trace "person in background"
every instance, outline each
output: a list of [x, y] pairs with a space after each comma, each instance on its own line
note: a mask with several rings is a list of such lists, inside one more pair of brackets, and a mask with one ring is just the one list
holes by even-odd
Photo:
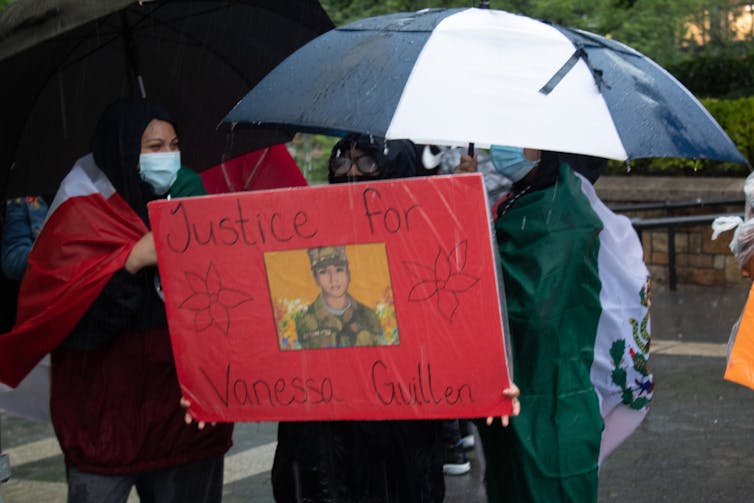
[[[445, 492], [442, 465], [443, 447], [440, 421], [419, 420], [415, 421], [346, 421], [280, 422], [278, 429], [278, 441], [272, 471], [273, 495], [278, 503], [303, 501], [332, 502], [378, 501], [383, 502], [442, 502]], [[415, 176], [418, 164], [414, 146], [410, 141], [385, 141], [365, 135], [349, 134], [333, 147], [329, 163], [329, 183], [341, 183]]]
[[642, 423], [653, 393], [653, 378], [647, 367], [650, 338], [649, 310], [650, 285], [641, 245], [628, 219], [611, 212], [598, 198], [590, 182], [576, 172], [555, 153], [517, 147], [493, 146], [490, 151], [496, 169], [514, 182], [511, 193], [498, 205], [495, 227], [503, 274], [511, 337], [514, 380], [521, 389], [521, 414], [511, 419], [511, 428], [479, 427], [486, 463], [485, 483], [489, 502], [597, 502], [599, 463]]
[[51, 415], [56, 434], [65, 458], [69, 503], [125, 502], [133, 486], [142, 501], [177, 502], [221, 502], [224, 456], [231, 445], [232, 424], [200, 429], [185, 425], [164, 307], [159, 294], [154, 239], [148, 227], [147, 202], [166, 196], [176, 179], [180, 164], [178, 138], [171, 118], [161, 107], [139, 98], [124, 98], [110, 105], [102, 115], [92, 137], [91, 153], [78, 160], [62, 183], [52, 203], [49, 216], [30, 256], [20, 293], [19, 318], [12, 332], [0, 335], [0, 381], [14, 386], [45, 353], [52, 351]]
[[[488, 204], [492, 208], [497, 200], [511, 189], [512, 182], [496, 169], [487, 150], [477, 150], [472, 157], [468, 154], [468, 148], [428, 145], [424, 145], [419, 150], [422, 165], [426, 173], [431, 175], [436, 174], [445, 175], [478, 172], [482, 173]], [[444, 445], [444, 453], [443, 472], [448, 475], [463, 475], [471, 471], [471, 463], [466, 454], [467, 450], [473, 448], [475, 444], [473, 432], [474, 426], [472, 422], [467, 419], [458, 419], [442, 420], [442, 426]]]
[[[730, 250], [736, 259], [742, 278], [754, 279], [754, 217], [754, 174], [749, 174], [745, 180], [743, 190], [745, 199], [743, 220], [740, 216], [727, 216], [717, 217], [712, 224], [712, 240], [716, 240], [721, 233], [735, 229], [729, 245]], [[751, 311], [752, 293], [743, 306], [741, 314], [732, 327], [727, 346], [725, 379], [754, 389], [754, 380], [752, 370], [754, 363], [751, 350], [754, 333], [750, 315]]]
[[722, 232], [736, 229], [728, 246], [738, 262], [742, 277], [754, 278], [754, 232], [754, 186], [754, 174], [749, 174], [745, 180], [743, 190], [745, 199], [744, 212], [744, 218], [736, 217], [717, 217], [712, 224], [713, 233], [711, 239], [716, 240]]
[[[443, 473], [443, 441], [442, 420], [385, 420], [381, 421], [344, 421], [280, 422], [278, 429], [278, 441], [272, 471], [273, 495], [279, 503], [304, 501], [321, 502], [376, 502], [435, 503], [444, 500], [445, 488]], [[349, 134], [333, 146], [329, 162], [329, 183], [345, 183], [415, 176], [418, 164], [415, 147], [412, 142], [404, 140], [385, 141], [367, 135]], [[519, 411], [517, 387], [513, 386], [502, 393], [514, 400], [514, 416]], [[508, 417], [502, 417], [501, 423], [507, 425]]]
[[466, 448], [461, 432], [461, 422], [466, 423], [467, 419], [451, 419], [447, 420], [442, 420], [442, 426], [444, 446], [443, 472], [447, 475], [463, 475], [471, 471], [471, 463], [469, 459], [466, 455]]
[[[448, 174], [477, 171], [482, 173], [486, 192], [493, 219], [497, 217], [497, 205], [511, 192], [513, 181], [496, 169], [488, 150], [478, 148], [473, 158], [468, 155], [466, 147], [443, 147], [432, 145], [423, 145], [420, 150], [423, 168], [427, 174]], [[607, 159], [584, 155], [558, 152], [557, 155], [560, 161], [569, 165], [573, 171], [581, 174], [593, 184], [605, 170], [607, 166]]]
[[[477, 149], [472, 157], [468, 155], [468, 149], [463, 147], [440, 147], [440, 151], [434, 162], [438, 163], [438, 174], [451, 174], [469, 172], [478, 172], [482, 174], [490, 208], [505, 193], [510, 192], [512, 184], [511, 180], [501, 174], [494, 166], [488, 150], [482, 149]], [[425, 156], [423, 160], [430, 161], [431, 157]]]
[[[15, 322], [19, 283], [27, 266], [28, 256], [45, 220], [49, 207], [42, 196], [26, 196], [7, 200], [2, 228], [2, 244], [1, 257], [3, 276], [3, 319], [0, 328], [0, 333], [10, 330]], [[45, 356], [24, 379], [15, 390], [0, 383], [0, 410], [11, 415], [39, 421], [50, 421], [49, 400], [50, 358]]]
[[[6, 203], [2, 231], [2, 242], [1, 261], [3, 274], [6, 278], [3, 282], [3, 298], [14, 300], [3, 305], [3, 317], [0, 333], [8, 331], [14, 326], [19, 283], [27, 266], [28, 256], [37, 237], [40, 233], [48, 212], [49, 207], [43, 196], [29, 196], [9, 199]], [[50, 421], [49, 400], [50, 358], [46, 355], [41, 362], [26, 376], [16, 389], [0, 384], [0, 409], [8, 414], [39, 421]], [[200, 176], [188, 168], [181, 166], [169, 191], [170, 197], [187, 197], [207, 194]]]
[[13, 280], [20, 281], [27, 264], [28, 255], [36, 239], [40, 232], [48, 211], [48, 205], [40, 195], [10, 199], [6, 203], [2, 240], [2, 271], [6, 277]]

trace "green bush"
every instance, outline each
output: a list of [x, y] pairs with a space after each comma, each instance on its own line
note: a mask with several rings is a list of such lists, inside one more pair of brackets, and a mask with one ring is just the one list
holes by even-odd
[[327, 183], [328, 177], [328, 166], [327, 166], [332, 148], [339, 138], [329, 136], [298, 133], [288, 145], [289, 149], [307, 181], [311, 185]]
[[734, 98], [744, 96], [751, 95], [754, 88], [754, 53], [744, 57], [721, 57], [701, 56], [669, 66], [667, 69], [693, 93], [697, 96]]
[[739, 149], [749, 161], [750, 163], [754, 163], [754, 96], [730, 100], [716, 99], [705, 99], [701, 102], [719, 123]]

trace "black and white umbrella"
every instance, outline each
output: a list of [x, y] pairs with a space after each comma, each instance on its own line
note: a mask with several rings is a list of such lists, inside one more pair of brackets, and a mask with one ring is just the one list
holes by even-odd
[[339, 27], [307, 43], [272, 71], [231, 110], [224, 121], [239, 126], [288, 126], [296, 130], [339, 135], [350, 130], [392, 138], [407, 138], [423, 144], [456, 145], [473, 142], [481, 146], [503, 144], [590, 155], [621, 160], [648, 157], [673, 157], [711, 159], [747, 163], [728, 136], [694, 96], [665, 70], [645, 56], [620, 43], [592, 34], [497, 10], [469, 8], [465, 9], [435, 9], [373, 17]]

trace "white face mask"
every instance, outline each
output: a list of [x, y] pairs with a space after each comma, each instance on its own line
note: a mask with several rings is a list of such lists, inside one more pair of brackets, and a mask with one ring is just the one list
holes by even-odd
[[177, 177], [177, 173], [180, 168], [180, 150], [173, 152], [145, 153], [140, 155], [139, 162], [140, 169], [139, 172], [141, 179], [151, 185], [156, 195], [163, 195], [168, 192]]
[[532, 161], [527, 159], [524, 155], [524, 149], [520, 147], [513, 147], [496, 145], [492, 145], [490, 149], [490, 156], [497, 171], [514, 182], [517, 182], [522, 179], [538, 164], [538, 160]]

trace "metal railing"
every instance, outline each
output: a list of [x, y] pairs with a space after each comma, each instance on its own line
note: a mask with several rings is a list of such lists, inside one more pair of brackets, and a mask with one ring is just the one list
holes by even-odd
[[610, 206], [611, 210], [617, 213], [636, 211], [665, 210], [667, 215], [663, 217], [635, 217], [629, 218], [641, 241], [643, 231], [661, 228], [667, 228], [668, 256], [668, 265], [669, 271], [668, 279], [669, 289], [675, 292], [677, 285], [675, 236], [677, 227], [690, 227], [704, 225], [711, 225], [715, 218], [723, 216], [736, 216], [743, 217], [743, 212], [735, 212], [695, 215], [675, 215], [676, 210], [680, 210], [696, 208], [738, 205], [743, 208], [745, 200], [740, 198], [705, 201], [701, 199], [690, 201], [671, 201], [651, 203], [642, 203]]
[[736, 198], [709, 200], [705, 201], [704, 199], [700, 198], [688, 201], [671, 201], [614, 205], [609, 205], [611, 210], [617, 213], [629, 211], [666, 210], [668, 215], [673, 215], [677, 209], [685, 209], [734, 205], [740, 205], [743, 207], [745, 200], [743, 196]]

